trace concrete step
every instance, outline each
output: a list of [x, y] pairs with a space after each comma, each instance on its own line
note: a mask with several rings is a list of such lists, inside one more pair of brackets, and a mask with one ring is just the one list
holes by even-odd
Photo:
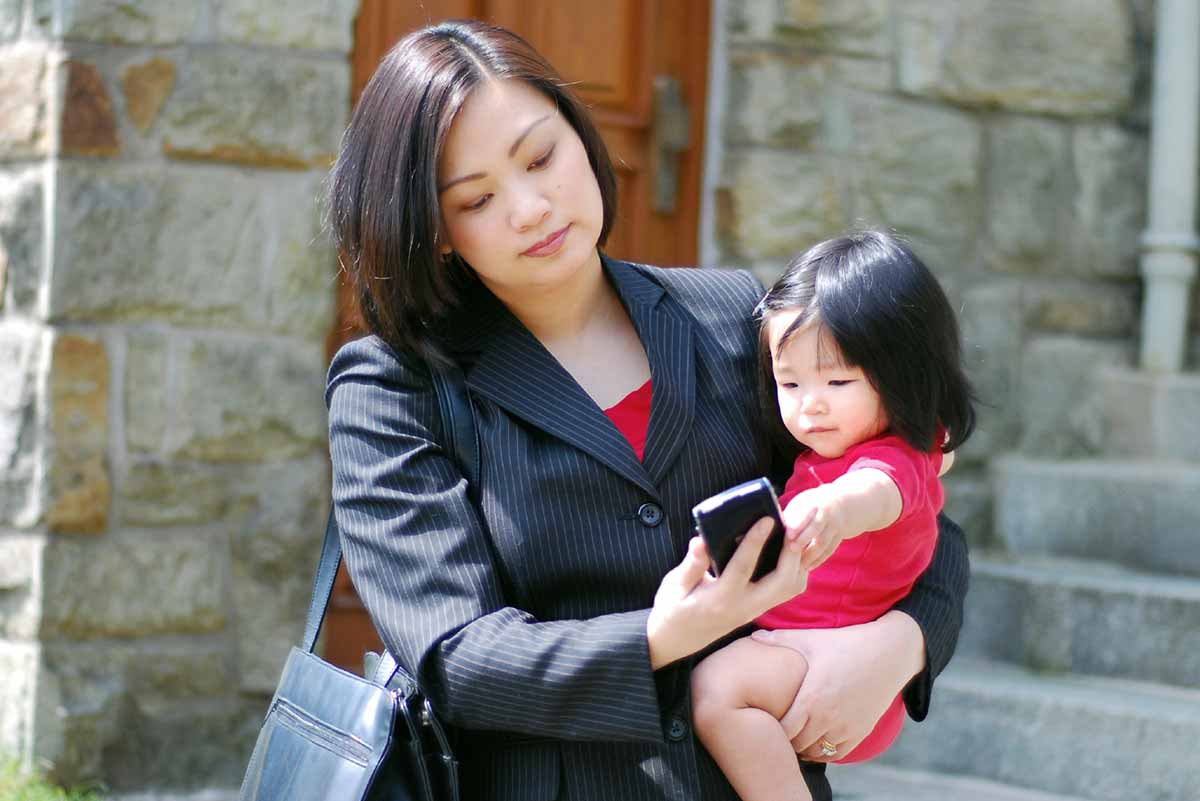
[[836, 801], [912, 801], [917, 798], [926, 801], [1086, 801], [1081, 799], [1055, 794], [1043, 793], [1024, 788], [968, 777], [921, 771], [904, 770], [872, 763], [864, 764], [830, 766], [828, 773]]
[[1146, 574], [1108, 563], [1048, 557], [1019, 557], [975, 551], [971, 555], [971, 583], [958, 653], [1023, 664], [1042, 670], [1148, 681], [1200, 689], [1200, 578]]
[[908, 724], [898, 743], [881, 757], [881, 762], [906, 769], [963, 774], [1040, 791], [1103, 801], [1196, 801], [1200, 796], [1200, 762], [1195, 753], [1200, 737], [1200, 691], [1124, 680], [1042, 674], [1002, 663], [958, 658], [935, 684], [931, 714], [923, 724]]
[[1103, 367], [1093, 377], [1093, 391], [1076, 419], [1084, 439], [1095, 452], [1116, 458], [1159, 459], [1200, 463], [1200, 374], [1193, 372], [1170, 375], [1157, 375], [1122, 367]]
[[1200, 465], [1179, 462], [1098, 460], [1042, 461], [1013, 454], [996, 458], [990, 468], [994, 494], [994, 527], [996, 540], [1015, 555], [1061, 555], [1108, 561], [1146, 570], [1174, 574], [1200, 575]]

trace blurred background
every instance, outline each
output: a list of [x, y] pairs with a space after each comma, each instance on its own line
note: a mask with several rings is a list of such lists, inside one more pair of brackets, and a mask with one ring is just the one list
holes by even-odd
[[[299, 639], [329, 498], [323, 384], [330, 354], [358, 330], [320, 220], [322, 185], [357, 94], [388, 47], [408, 30], [446, 17], [484, 17], [519, 31], [556, 65], [592, 108], [619, 168], [621, 207], [610, 254], [663, 265], [750, 267], [769, 283], [794, 253], [857, 222], [897, 228], [934, 269], [959, 309], [971, 374], [984, 401], [980, 428], [948, 478], [948, 509], [972, 541], [973, 582], [957, 658], [936, 688], [930, 720], [910, 727], [881, 765], [844, 769], [833, 776], [841, 798], [1200, 799], [1200, 512], [1200, 385], [1195, 280], [1200, 11], [1195, 0], [135, 0], [0, 0], [0, 750], [64, 783], [94, 780], [129, 798], [224, 798], [237, 786], [288, 648]], [[324, 653], [352, 670], [377, 639], [347, 579], [341, 578], [325, 631]]]

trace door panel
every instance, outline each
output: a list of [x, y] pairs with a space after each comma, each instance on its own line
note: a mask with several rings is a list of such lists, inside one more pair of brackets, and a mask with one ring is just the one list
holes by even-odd
[[[446, 19], [475, 17], [503, 25], [523, 36], [550, 61], [590, 108], [611, 155], [618, 178], [618, 216], [605, 251], [615, 257], [663, 265], [694, 265], [696, 260], [708, 58], [710, 0], [424, 0], [420, 3], [391, 0], [363, 0], [356, 20], [351, 89], [355, 101], [386, 51], [403, 35], [418, 27]], [[677, 157], [677, 206], [671, 213], [655, 210], [653, 194], [659, 155], [652, 151], [655, 76], [673, 76], [685, 101], [688, 145]], [[360, 671], [363, 650], [380, 648], [378, 639], [343, 567], [337, 579], [326, 627], [325, 658], [350, 670]], [[343, 343], [361, 334], [362, 326], [347, 286], [340, 284], [337, 321], [326, 343], [330, 357]]]

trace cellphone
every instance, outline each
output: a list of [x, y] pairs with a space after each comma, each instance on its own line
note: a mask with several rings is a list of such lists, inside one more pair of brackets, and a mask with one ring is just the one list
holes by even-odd
[[775, 522], [773, 529], [762, 549], [751, 580], [756, 581], [775, 569], [783, 546], [783, 527], [778, 497], [767, 478], [759, 478], [735, 486], [705, 500], [693, 507], [692, 513], [697, 531], [703, 539], [711, 557], [716, 575], [720, 575], [732, 557], [746, 531], [759, 519], [770, 516]]

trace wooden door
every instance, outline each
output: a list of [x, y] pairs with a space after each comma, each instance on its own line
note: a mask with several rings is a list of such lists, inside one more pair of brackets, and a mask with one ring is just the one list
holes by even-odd
[[[397, 0], [363, 0], [355, 26], [352, 89], [355, 101], [383, 55], [406, 32], [443, 19], [473, 17], [500, 24], [522, 35], [555, 66], [591, 109], [618, 174], [618, 216], [605, 251], [612, 256], [661, 265], [690, 266], [696, 264], [709, 41], [709, 0], [424, 0], [420, 3]], [[363, 651], [380, 647], [378, 638], [343, 569], [338, 578], [327, 619], [326, 659], [352, 670], [359, 670]], [[329, 340], [329, 353], [360, 332], [352, 299], [343, 285], [339, 290], [339, 316]]]

